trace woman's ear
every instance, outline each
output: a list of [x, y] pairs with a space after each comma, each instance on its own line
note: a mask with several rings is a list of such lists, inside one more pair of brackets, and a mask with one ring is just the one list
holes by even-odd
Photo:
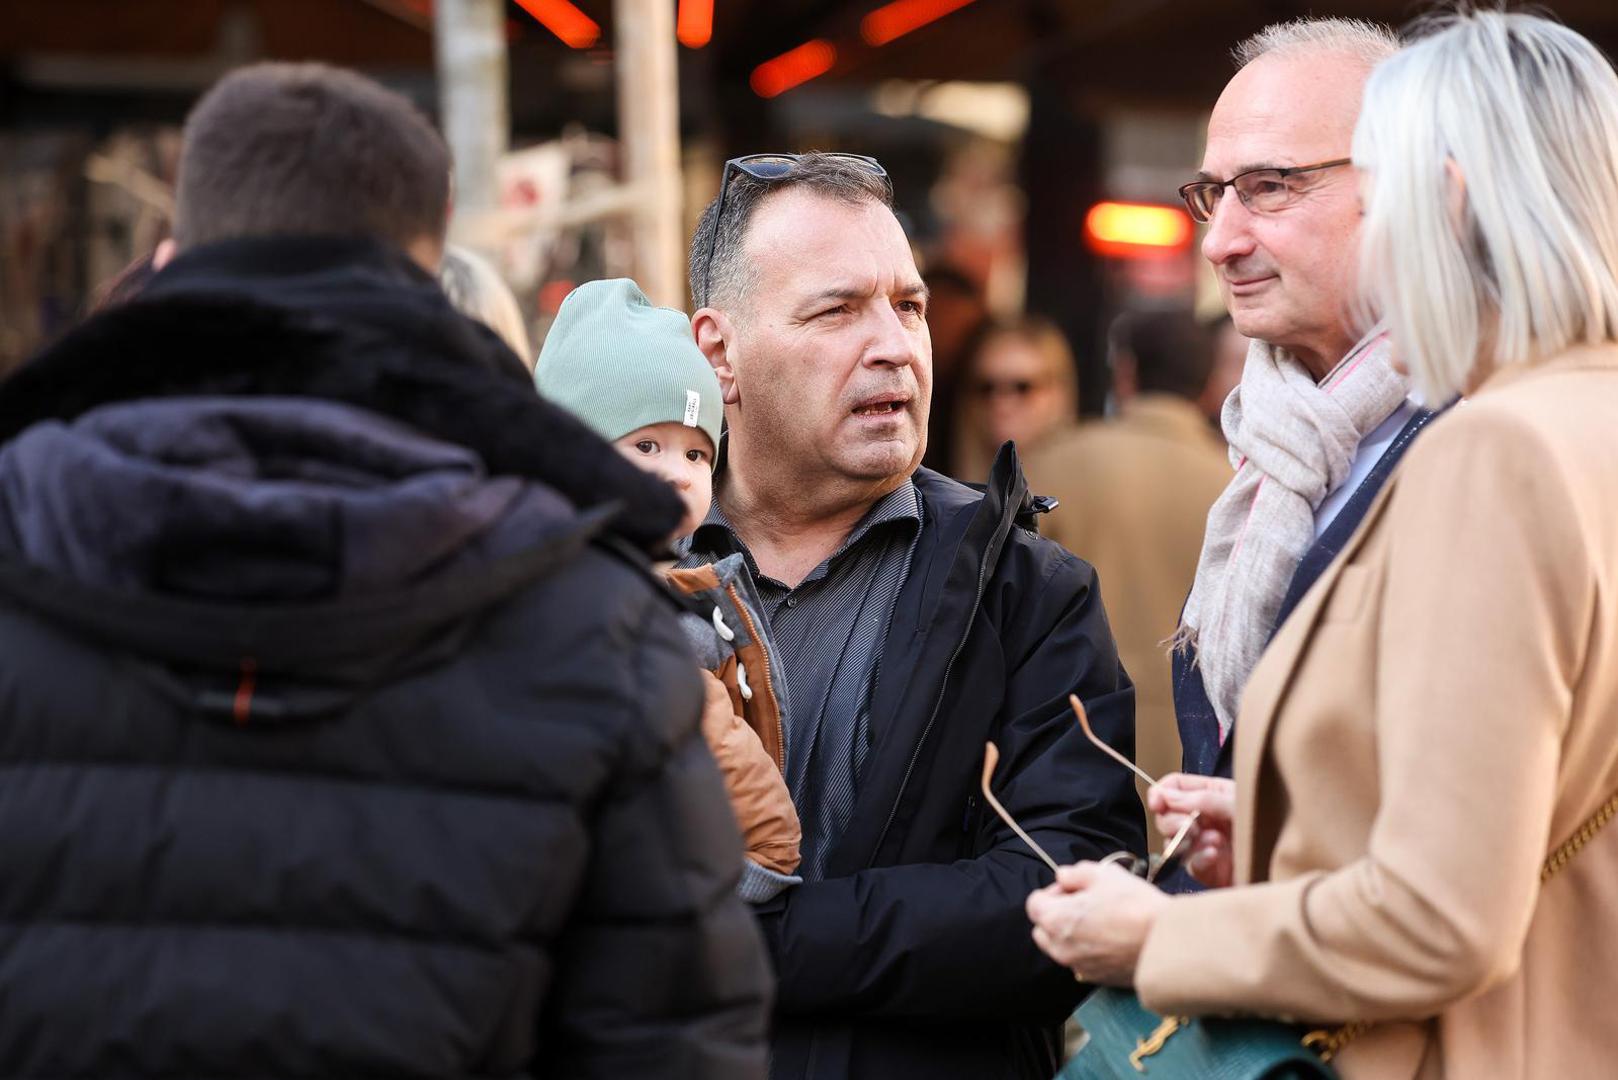
[[1466, 233], [1467, 207], [1466, 184], [1464, 173], [1453, 157], [1448, 157], [1445, 162], [1445, 168], [1447, 179], [1447, 208], [1457, 235], [1465, 237]]
[[733, 330], [728, 316], [714, 308], [706, 307], [697, 311], [692, 317], [693, 334], [697, 345], [712, 367], [720, 383], [722, 401], [727, 405], [737, 404], [740, 399], [729, 343], [732, 339]]

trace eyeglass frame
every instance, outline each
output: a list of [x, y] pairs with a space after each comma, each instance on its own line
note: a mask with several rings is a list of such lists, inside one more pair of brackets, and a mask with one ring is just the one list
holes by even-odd
[[[1352, 156], [1304, 166], [1280, 167], [1267, 167], [1247, 170], [1224, 181], [1205, 180], [1193, 181], [1183, 185], [1177, 189], [1193, 220], [1200, 224], [1205, 224], [1211, 220], [1226, 187], [1233, 188], [1244, 207], [1253, 212], [1270, 212], [1266, 211], [1255, 211], [1249, 200], [1236, 185], [1245, 178], [1260, 173], [1273, 173], [1283, 180], [1288, 177], [1353, 164]], [[1206, 190], [1210, 188], [1220, 190], [1220, 195], [1214, 201], [1206, 216], [1200, 216], [1198, 208], [1191, 195], [1194, 190]]]
[[[739, 172], [766, 185], [784, 179], [805, 155], [787, 152], [765, 152], [744, 155], [726, 160], [723, 168], [711, 233], [703, 266], [702, 282], [705, 302], [712, 300], [711, 277], [712, 263], [715, 257], [726, 200], [726, 196], [733, 174]], [[872, 174], [886, 180], [890, 179], [887, 170], [874, 157], [844, 152], [826, 152], [817, 156], [853, 161], [868, 166]], [[783, 172], [774, 176], [762, 175], [748, 167], [749, 163], [756, 163], [766, 159], [785, 159], [792, 164]]]

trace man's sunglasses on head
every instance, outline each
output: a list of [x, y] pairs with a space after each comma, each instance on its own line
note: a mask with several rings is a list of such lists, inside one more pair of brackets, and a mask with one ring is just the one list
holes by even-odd
[[[713, 227], [710, 234], [704, 259], [702, 279], [705, 297], [711, 295], [711, 269], [723, 216], [727, 191], [734, 173], [739, 172], [764, 183], [770, 183], [782, 179], [791, 173], [803, 155], [792, 153], [758, 153], [726, 160], [721, 179]], [[817, 156], [836, 160], [853, 165], [878, 177], [886, 178], [889, 174], [877, 160], [869, 156], [845, 153], [824, 153]]]

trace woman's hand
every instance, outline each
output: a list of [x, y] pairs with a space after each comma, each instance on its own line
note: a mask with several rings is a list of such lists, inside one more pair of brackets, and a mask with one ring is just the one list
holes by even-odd
[[1082, 863], [1060, 868], [1056, 883], [1029, 895], [1025, 911], [1034, 924], [1033, 937], [1041, 949], [1055, 961], [1071, 969], [1080, 981], [1103, 985], [1132, 986], [1138, 956], [1161, 908], [1172, 900], [1154, 886], [1116, 866]]
[[1149, 790], [1147, 804], [1160, 833], [1166, 837], [1174, 836], [1193, 812], [1200, 814], [1183, 843], [1188, 854], [1183, 862], [1187, 870], [1197, 880], [1212, 889], [1232, 885], [1234, 870], [1232, 837], [1235, 808], [1235, 783], [1230, 779], [1175, 773], [1167, 776]]

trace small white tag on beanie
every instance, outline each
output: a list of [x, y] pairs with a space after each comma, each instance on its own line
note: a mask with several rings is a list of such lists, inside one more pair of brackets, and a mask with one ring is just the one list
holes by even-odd
[[698, 422], [701, 399], [699, 392], [687, 389], [686, 394], [686, 401], [682, 425], [694, 428], [698, 426]]

